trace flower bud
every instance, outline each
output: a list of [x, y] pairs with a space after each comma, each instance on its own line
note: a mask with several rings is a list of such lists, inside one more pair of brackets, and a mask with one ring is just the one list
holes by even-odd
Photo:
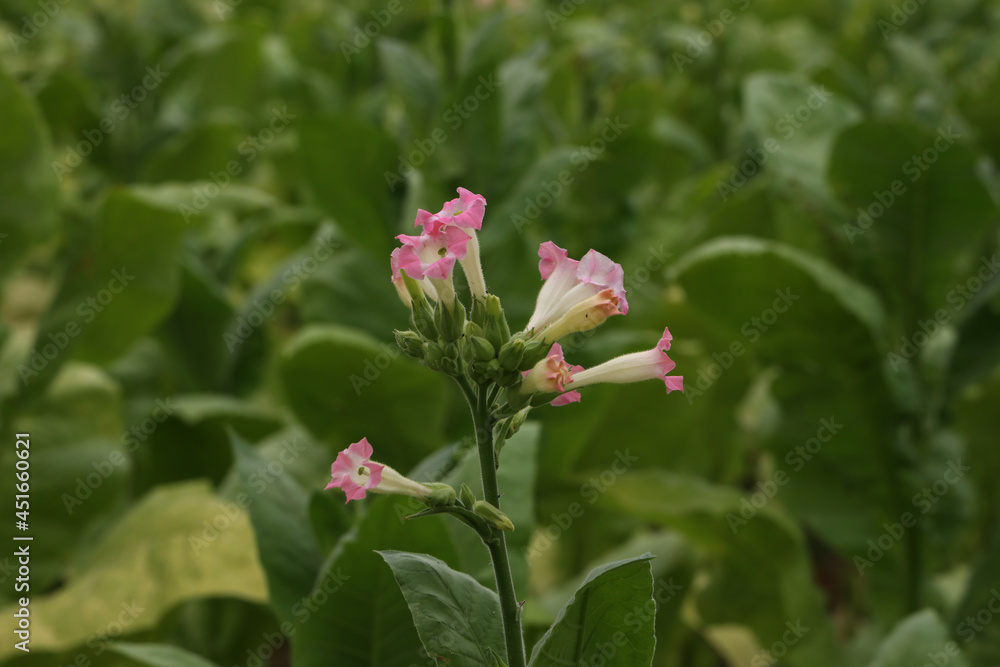
[[459, 492], [458, 497], [460, 501], [466, 508], [471, 510], [473, 508], [476, 501], [475, 497], [470, 487], [466, 483], [462, 483]]
[[501, 348], [498, 357], [501, 367], [506, 371], [515, 371], [521, 366], [523, 357], [526, 347], [525, 342], [521, 339], [514, 339]]
[[422, 338], [415, 332], [408, 330], [404, 331], [394, 330], [394, 336], [398, 346], [407, 356], [419, 359], [423, 359], [424, 355], [424, 351]]
[[426, 299], [418, 302], [414, 300], [411, 315], [412, 322], [416, 331], [425, 338], [432, 340], [436, 340], [439, 336], [437, 328], [434, 322], [434, 312]]
[[476, 336], [472, 336], [468, 340], [473, 353], [473, 357], [478, 361], [483, 362], [487, 362], [496, 357], [495, 348], [484, 338]]
[[457, 377], [463, 373], [463, 365], [460, 360], [446, 357], [440, 361], [440, 370], [446, 374]]
[[491, 343], [495, 349], [499, 349], [505, 345], [510, 339], [510, 331], [499, 298], [492, 294], [486, 296], [486, 321], [484, 325], [485, 336]]
[[485, 335], [483, 328], [478, 324], [474, 321], [468, 321], [465, 326], [465, 332], [466, 336], [471, 337], [473, 336], [484, 337]]
[[427, 341], [424, 346], [425, 351], [424, 358], [425, 363], [433, 370], [438, 370], [442, 361], [444, 358], [444, 351], [441, 345], [434, 341]]
[[527, 370], [532, 368], [539, 362], [547, 356], [551, 348], [551, 344], [536, 340], [526, 344], [524, 349], [524, 353], [517, 368], [519, 370]]
[[481, 327], [485, 326], [487, 319], [486, 299], [473, 297], [472, 304], [471, 321]]
[[474, 502], [473, 509], [474, 512], [485, 519], [498, 529], [504, 531], [514, 531], [514, 526], [510, 519], [497, 508], [491, 504], [482, 500]]
[[464, 308], [460, 302], [454, 301], [453, 308], [443, 307], [439, 306], [436, 310], [434, 323], [440, 333], [442, 339], [449, 342], [455, 341], [461, 338], [464, 332], [465, 324], [465, 312]]
[[429, 498], [427, 501], [428, 505], [432, 507], [453, 506], [456, 501], [456, 491], [450, 486], [443, 483], [432, 483], [428, 482], [423, 484], [432, 490]]

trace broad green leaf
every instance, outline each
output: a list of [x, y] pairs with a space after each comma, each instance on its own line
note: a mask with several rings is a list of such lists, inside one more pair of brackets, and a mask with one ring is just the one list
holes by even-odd
[[[255, 30], [224, 31], [220, 28], [208, 28], [198, 33], [197, 38], [181, 41], [178, 63], [166, 72], [163, 81], [163, 100], [161, 116], [172, 124], [183, 126], [193, 125], [222, 112], [257, 108], [260, 104], [263, 76], [262, 41]], [[251, 144], [242, 143], [244, 153], [257, 150]], [[250, 126], [251, 135], [256, 135], [260, 127]], [[261, 127], [266, 127], [266, 118]]]
[[757, 146], [736, 156], [735, 163], [738, 172], [747, 162], [757, 165], [755, 169], [766, 169], [774, 172], [782, 186], [787, 190], [803, 189], [815, 197], [825, 200], [829, 198], [824, 172], [833, 141], [841, 128], [857, 120], [860, 115], [853, 104], [825, 87], [788, 74], [775, 72], [756, 72], [743, 81], [743, 106], [747, 124], [757, 138]]
[[962, 655], [958, 644], [950, 639], [948, 629], [933, 610], [923, 610], [903, 619], [882, 642], [868, 667], [909, 667], [928, 664], [956, 667], [968, 667], [968, 663]]
[[900, 336], [908, 336], [917, 330], [919, 322], [942, 312], [941, 318], [951, 321], [965, 318], [969, 313], [968, 295], [976, 283], [966, 286], [982, 268], [983, 245], [989, 233], [996, 230], [997, 208], [977, 172], [977, 157], [955, 125], [947, 124], [934, 131], [899, 122], [867, 121], [846, 130], [837, 138], [830, 158], [829, 179], [834, 192], [848, 205], [850, 219], [842, 229], [863, 265], [866, 279], [883, 294]]
[[[137, 502], [103, 537], [98, 545], [67, 576], [65, 585], [50, 594], [32, 595], [32, 651], [57, 652], [81, 645], [93, 636], [108, 635], [122, 625], [130, 634], [156, 627], [162, 617], [177, 604], [191, 599], [207, 597], [233, 597], [260, 604], [267, 601], [266, 581], [257, 558], [250, 523], [241, 512], [229, 513], [221, 498], [213, 494], [207, 484], [201, 482], [159, 487]], [[15, 624], [12, 607], [6, 607], [0, 618], [0, 632], [12, 637]], [[0, 646], [0, 660], [18, 654], [11, 641]]]
[[[12, 426], [17, 432], [30, 434], [30, 534], [39, 536], [31, 546], [32, 589], [45, 590], [62, 580], [66, 569], [80, 551], [91, 545], [93, 528], [117, 514], [128, 493], [128, 482], [134, 464], [122, 436], [125, 429], [121, 416], [123, 399], [121, 386], [97, 367], [72, 362], [63, 366], [44, 396], [27, 410], [20, 413]], [[0, 473], [14, 481], [16, 457], [10, 456], [0, 462]], [[0, 527], [0, 536], [8, 542], [16, 532], [13, 520]], [[14, 507], [14, 483], [0, 491], [0, 495]], [[0, 592], [0, 600], [19, 597], [12, 588]], [[0, 555], [0, 565], [16, 564], [16, 558]]]
[[151, 400], [144, 408], [141, 419], [128, 426], [129, 433], [122, 439], [136, 454], [137, 467], [135, 485], [140, 489], [148, 489], [160, 484], [205, 477], [216, 483], [221, 482], [232, 464], [232, 452], [226, 434], [227, 427], [231, 427], [250, 438], [258, 438], [277, 432], [281, 425], [277, 414], [252, 403], [224, 394], [185, 394]]
[[0, 274], [6, 274], [14, 264], [17, 256], [29, 246], [44, 239], [53, 232], [56, 224], [55, 211], [58, 201], [58, 187], [48, 135], [41, 113], [32, 99], [0, 63], [0, 127], [4, 128], [0, 143], [0, 201]]
[[[683, 397], [695, 402], [733, 382], [742, 382], [738, 368], [775, 374], [766, 394], [778, 416], [772, 431], [754, 436], [754, 446], [770, 453], [751, 493], [760, 493], [763, 484], [777, 488], [773, 495], [790, 513], [847, 557], [864, 556], [870, 545], [907, 511], [915, 514], [911, 498], [919, 488], [902, 471], [920, 466], [897, 442], [897, 412], [912, 405], [914, 389], [906, 377], [892, 373], [880, 342], [887, 327], [880, 303], [873, 293], [820, 259], [779, 244], [742, 238], [721, 238], [692, 251], [675, 265], [676, 279], [685, 292], [685, 307], [700, 315], [707, 354], [703, 363], [689, 373]], [[891, 618], [903, 611], [903, 596], [907, 585], [896, 562], [904, 557], [906, 547], [885, 552], [876, 568], [862, 568], [880, 616]], [[739, 406], [730, 406], [734, 426]], [[785, 476], [783, 485], [774, 480], [778, 474]], [[677, 341], [679, 330], [670, 327]]]
[[654, 654], [655, 643], [653, 618], [645, 613], [653, 594], [653, 580], [649, 563], [650, 555], [605, 565], [595, 569], [560, 612], [552, 626], [531, 652], [530, 667], [538, 667], [587, 664], [610, 659], [606, 652], [613, 651], [613, 663], [638, 667], [650, 665]]
[[73, 356], [89, 361], [106, 362], [123, 353], [138, 338], [150, 332], [166, 318], [173, 307], [180, 288], [179, 249], [185, 225], [179, 210], [166, 206], [153, 188], [137, 188], [112, 190], [101, 203], [92, 235], [79, 247], [72, 248], [76, 260], [63, 279], [62, 288], [42, 324], [36, 340], [36, 350], [26, 362], [28, 369], [24, 378], [29, 389], [35, 391], [51, 378], [60, 365]]
[[443, 376], [434, 373], [405, 357], [394, 343], [380, 343], [356, 330], [334, 325], [316, 325], [305, 328], [282, 352], [280, 371], [290, 406], [300, 420], [319, 437], [342, 444], [340, 448], [367, 436], [375, 449], [377, 460], [392, 462], [393, 467], [404, 470], [417, 463], [424, 454], [442, 443], [442, 430], [450, 396]]
[[813, 664], [831, 664], [835, 653], [832, 630], [823, 614], [822, 600], [813, 582], [803, 538], [795, 525], [779, 509], [766, 504], [759, 510], [733, 488], [711, 484], [695, 478], [659, 471], [642, 471], [627, 474], [605, 492], [602, 502], [635, 517], [674, 529], [707, 558], [707, 583], [696, 592], [698, 614], [706, 626], [743, 625], [755, 632], [759, 645], [769, 645], [786, 630], [786, 621], [800, 619], [811, 629], [808, 640], [796, 646], [794, 654], [810, 658]]
[[[270, 601], [275, 612], [282, 621], [289, 622], [293, 619], [292, 607], [310, 592], [322, 564], [323, 556], [312, 532], [308, 514], [309, 494], [282, 468], [277, 475], [268, 468], [269, 462], [235, 432], [230, 430], [229, 436], [233, 449], [240, 490], [236, 497], [239, 505], [248, 511], [254, 530], [260, 560], [267, 577]], [[291, 449], [287, 452], [293, 457], [299, 453]]]
[[150, 667], [213, 667], [214, 663], [201, 656], [186, 650], [180, 647], [167, 644], [132, 643], [128, 642], [115, 642], [109, 644], [109, 649], [135, 661]]
[[388, 38], [378, 39], [377, 46], [382, 65], [391, 86], [400, 95], [412, 119], [415, 132], [422, 133], [427, 128], [431, 115], [436, 107], [439, 90], [438, 77], [433, 65], [417, 50], [403, 42]]
[[410, 667], [427, 661], [405, 600], [389, 568], [375, 551], [393, 549], [435, 554], [453, 567], [459, 559], [444, 521], [451, 517], [432, 516], [408, 521], [403, 518], [413, 512], [404, 497], [379, 497], [365, 501], [367, 512], [354, 531], [344, 538], [328, 559], [311, 593], [293, 608], [294, 620], [282, 630], [293, 637], [292, 667], [329, 667], [332, 655], [339, 667]]
[[418, 633], [427, 652], [448, 664], [489, 667], [492, 663], [491, 651], [505, 656], [504, 642], [499, 599], [494, 591], [484, 587], [467, 574], [455, 571], [433, 556], [395, 551], [379, 551], [381, 555], [390, 566], [410, 609]]
[[397, 188], [393, 174], [402, 182], [405, 176], [398, 172], [402, 159], [394, 142], [379, 128], [353, 116], [338, 115], [304, 118], [299, 124], [302, 167], [306, 181], [318, 205], [333, 216], [338, 226], [355, 241], [375, 256], [389, 258], [397, 218], [389, 193]]

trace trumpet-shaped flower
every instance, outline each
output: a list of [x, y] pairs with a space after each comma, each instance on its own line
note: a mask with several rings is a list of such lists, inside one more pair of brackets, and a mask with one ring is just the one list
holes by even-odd
[[447, 230], [459, 230], [470, 238], [464, 254], [459, 259], [473, 296], [483, 298], [486, 294], [485, 280], [481, 265], [479, 244], [476, 231], [481, 229], [485, 212], [486, 202], [485, 198], [459, 186], [457, 190], [459, 197], [445, 203], [440, 212], [434, 214], [419, 209], [415, 221], [415, 227], [422, 227], [425, 234], [435, 235]]
[[390, 467], [370, 460], [374, 450], [365, 437], [339, 453], [331, 469], [332, 478], [326, 489], [337, 487], [344, 489], [346, 496], [346, 502], [365, 498], [367, 491], [382, 494], [397, 494], [406, 495], [426, 501], [432, 495], [432, 489], [405, 477]]
[[434, 215], [422, 210], [418, 210], [415, 226], [424, 228], [426, 233], [433, 233], [442, 227], [450, 225], [465, 229], [480, 230], [485, 213], [486, 201], [484, 197], [474, 193], [460, 186], [457, 190], [459, 197], [449, 201], [444, 204], [441, 211]]
[[524, 372], [524, 378], [520, 391], [524, 393], [542, 392], [546, 393], [557, 392], [565, 392], [564, 385], [572, 381], [574, 373], [583, 370], [582, 366], [571, 366], [565, 361], [561, 346], [555, 342], [546, 357], [536, 363], [532, 369]]
[[544, 242], [539, 249], [539, 272], [545, 281], [538, 294], [535, 310], [525, 328], [549, 343], [569, 333], [595, 328], [611, 315], [627, 313], [628, 305], [624, 288], [624, 272], [621, 266], [595, 250], [589, 250], [580, 261], [569, 258], [567, 251], [550, 242]]
[[454, 290], [452, 280], [452, 275], [455, 263], [466, 256], [470, 238], [461, 228], [450, 226], [441, 226], [419, 236], [398, 235], [397, 239], [402, 243], [401, 247], [394, 250], [390, 256], [393, 282], [401, 294], [402, 270], [410, 277], [421, 282], [424, 290], [430, 297], [444, 302], [450, 307], [454, 300]]
[[[672, 336], [666, 327], [655, 348], [645, 351], [622, 355], [589, 369], [574, 372], [572, 380], [564, 385], [565, 389], [571, 392], [592, 384], [603, 383], [622, 384], [657, 378], [662, 379], [666, 386], [667, 393], [677, 390], [683, 391], [683, 376], [669, 375], [676, 365], [667, 354], [671, 346]], [[572, 401], [566, 400], [559, 404]]]

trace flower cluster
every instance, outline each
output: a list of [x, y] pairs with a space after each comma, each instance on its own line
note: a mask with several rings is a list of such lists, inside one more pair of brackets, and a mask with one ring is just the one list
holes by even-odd
[[[594, 249], [578, 260], [550, 241], [539, 247], [539, 271], [542, 281], [534, 311], [523, 330], [512, 334], [498, 298], [487, 291], [481, 263], [477, 233], [482, 227], [487, 201], [481, 196], [459, 187], [459, 197], [446, 203], [437, 214], [419, 209], [414, 223], [420, 235], [399, 235], [400, 246], [391, 253], [392, 280], [403, 303], [411, 310], [412, 330], [394, 332], [401, 350], [431, 368], [455, 377], [463, 386], [489, 390], [491, 418], [501, 436], [498, 446], [522, 424], [528, 410], [547, 404], [558, 406], [581, 401], [580, 389], [599, 383], [621, 384], [659, 378], [669, 392], [683, 389], [683, 377], [671, 374], [676, 364], [668, 357], [672, 336], [666, 327], [655, 347], [645, 351], [626, 354], [587, 369], [567, 362], [558, 340], [569, 334], [593, 329], [612, 316], [628, 314], [623, 267]], [[403, 477], [387, 466], [371, 461], [372, 448], [364, 439], [341, 452], [333, 466], [331, 486], [343, 488], [349, 500], [364, 498], [365, 491], [407, 494], [434, 506], [446, 500], [454, 504], [455, 493], [442, 492], [441, 485], [423, 485]], [[453, 278], [456, 264], [460, 264], [472, 297], [468, 310], [456, 296]], [[497, 510], [482, 509], [483, 516]]]

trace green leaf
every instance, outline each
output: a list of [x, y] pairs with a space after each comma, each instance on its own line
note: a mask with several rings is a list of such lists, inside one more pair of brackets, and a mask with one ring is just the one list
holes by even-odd
[[420, 52], [403, 42], [384, 37], [377, 41], [378, 52], [389, 82], [393, 89], [401, 96], [413, 122], [414, 129], [419, 132], [424, 130], [436, 106], [440, 87], [437, 74], [432, 64], [426, 60]]
[[0, 63], [0, 127], [4, 128], [0, 141], [0, 199], [3, 203], [0, 209], [0, 273], [5, 273], [13, 267], [16, 256], [31, 245], [48, 237], [55, 227], [59, 192], [47, 130], [43, 122], [41, 113], [31, 98]]
[[977, 173], [977, 156], [947, 124], [935, 132], [909, 124], [886, 121], [867, 121], [844, 131], [837, 139], [830, 158], [829, 179], [834, 191], [848, 206], [851, 220], [842, 228], [862, 264], [866, 280], [880, 289], [902, 335], [911, 335], [920, 320], [943, 310], [947, 319], [967, 317], [968, 299], [954, 289], [975, 276], [981, 265], [983, 245], [989, 233], [996, 230], [997, 208]]
[[449, 396], [444, 378], [406, 358], [395, 344], [380, 343], [360, 332], [338, 325], [316, 325], [305, 328], [282, 352], [280, 371], [291, 408], [302, 422], [319, 437], [345, 444], [367, 436], [374, 447], [379, 460], [392, 461], [394, 467], [404, 470], [416, 464], [424, 454], [440, 445]]
[[927, 664], [944, 665], [951, 667], [968, 667], [968, 663], [962, 655], [956, 643], [950, 640], [947, 628], [933, 610], [924, 610], [902, 620], [885, 639], [879, 647], [873, 659], [868, 663], [868, 667], [910, 667]]
[[493, 591], [481, 585], [470, 576], [453, 570], [440, 560], [429, 555], [390, 551], [379, 551], [381, 555], [390, 566], [410, 609], [417, 631], [428, 654], [454, 665], [492, 665], [491, 651], [505, 655], [499, 599]]
[[336, 223], [342, 230], [375, 256], [387, 258], [392, 246], [397, 216], [387, 192], [396, 187], [387, 180], [386, 174], [395, 174], [402, 179], [398, 171], [401, 159], [394, 141], [377, 127], [355, 117], [344, 115], [303, 118], [299, 131], [303, 174], [318, 205], [334, 217]]
[[135, 661], [150, 667], [215, 667], [215, 664], [199, 655], [176, 646], [165, 644], [132, 643], [118, 641], [109, 644], [109, 649]]
[[823, 200], [829, 197], [824, 171], [833, 141], [841, 128], [857, 120], [860, 115], [854, 105], [821, 86], [815, 85], [796, 76], [775, 72], [756, 72], [746, 78], [743, 84], [743, 106], [747, 124], [756, 136], [758, 144], [756, 151], [740, 154], [736, 159], [737, 171], [748, 160], [755, 162], [776, 175], [779, 182], [787, 189], [801, 188]]
[[71, 356], [89, 361], [106, 362], [122, 354], [138, 338], [150, 332], [168, 316], [175, 303], [181, 283], [178, 262], [180, 242], [186, 226], [178, 209], [167, 206], [155, 188], [136, 187], [111, 191], [101, 203], [93, 233], [80, 248], [73, 248], [76, 260], [64, 277], [61, 289], [43, 322], [36, 338], [36, 346], [53, 350], [43, 358], [50, 361], [25, 378], [29, 390], [38, 391]]
[[294, 632], [293, 667], [328, 667], [334, 655], [338, 667], [408, 667], [426, 662], [426, 656], [412, 621], [410, 612], [390, 569], [375, 551], [389, 549], [434, 553], [453, 566], [459, 561], [445, 521], [452, 518], [436, 516], [407, 521], [403, 519], [414, 511], [405, 497], [379, 497], [365, 503], [367, 513], [353, 532], [345, 537], [325, 564], [311, 596], [303, 600], [293, 609], [295, 618], [291, 626], [282, 630], [291, 636]]
[[[268, 461], [231, 429], [229, 434], [242, 493], [236, 497], [245, 499], [255, 534], [260, 560], [267, 576], [271, 604], [281, 621], [292, 621], [292, 607], [310, 592], [322, 564], [323, 557], [312, 531], [308, 513], [310, 495], [288, 474], [269, 475]], [[291, 456], [298, 454], [294, 449], [290, 449]]]
[[[260, 604], [267, 601], [266, 582], [254, 549], [254, 539], [249, 521], [241, 512], [229, 513], [225, 504], [202, 482], [159, 487], [140, 500], [103, 537], [99, 544], [67, 575], [66, 585], [47, 595], [32, 595], [32, 651], [55, 652], [78, 647], [96, 634], [108, 634], [122, 625], [128, 634], [156, 627], [163, 616], [177, 605], [191, 599], [209, 597], [233, 597]], [[15, 624], [14, 607], [6, 607], [0, 617], [0, 632], [12, 637]], [[10, 641], [0, 646], [0, 660], [18, 654]]]
[[[643, 613], [652, 600], [653, 579], [649, 563], [651, 554], [637, 558], [615, 562], [595, 569], [560, 612], [552, 626], [533, 649], [529, 665], [535, 667], [593, 664], [600, 660], [604, 664], [618, 664], [638, 667], [651, 664], [655, 647], [654, 620], [651, 615]], [[614, 652], [613, 661], [609, 663], [606, 653], [610, 646]]]

